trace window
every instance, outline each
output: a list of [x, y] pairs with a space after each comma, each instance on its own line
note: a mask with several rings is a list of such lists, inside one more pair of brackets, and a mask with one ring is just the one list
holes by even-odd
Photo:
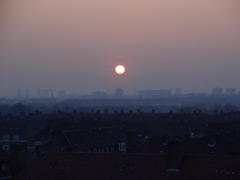
[[5, 151], [9, 151], [10, 149], [10, 145], [2, 145], [2, 150]]
[[19, 136], [18, 135], [14, 135], [14, 141], [19, 141]]
[[107, 152], [109, 152], [109, 147], [106, 147], [105, 150]]
[[163, 142], [163, 146], [167, 146], [168, 144], [168, 140], [166, 140]]
[[208, 147], [215, 147], [216, 143], [216, 140], [213, 141], [215, 142], [208, 142]]
[[6, 165], [6, 163], [3, 163], [2, 166], [2, 171], [6, 171], [7, 170]]
[[125, 152], [126, 150], [126, 144], [124, 143], [120, 143], [118, 144], [119, 146], [119, 151], [121, 152]]
[[3, 138], [3, 140], [8, 141], [10, 140], [10, 136], [8, 135], [4, 135]]

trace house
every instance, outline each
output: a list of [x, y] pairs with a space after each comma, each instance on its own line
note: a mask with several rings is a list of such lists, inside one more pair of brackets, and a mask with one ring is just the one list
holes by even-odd
[[81, 179], [94, 180], [152, 180], [160, 179], [158, 180], [210, 180], [214, 179], [229, 180], [227, 179], [236, 180], [240, 179], [240, 157], [226, 156], [201, 156], [183, 155], [183, 156], [175, 151], [171, 155], [149, 154], [133, 154], [91, 153], [48, 153], [43, 155], [29, 167], [22, 171], [19, 175], [14, 178], [14, 180], [50, 180], [54, 179], [59, 180], [77, 180]]

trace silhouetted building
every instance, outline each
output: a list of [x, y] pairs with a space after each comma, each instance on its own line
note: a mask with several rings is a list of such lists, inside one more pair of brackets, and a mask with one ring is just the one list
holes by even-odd
[[[120, 128], [111, 126], [112, 127], [104, 127], [85, 129], [71, 130], [67, 130], [62, 132], [63, 138], [62, 140], [63, 144], [63, 149], [65, 150], [70, 149], [75, 152], [93, 152], [97, 153], [121, 152], [125, 152], [126, 150], [126, 143], [124, 139], [123, 138], [125, 133], [126, 132], [121, 129]], [[57, 142], [58, 140], [54, 139], [54, 143], [61, 144]], [[57, 135], [58, 138], [62, 136], [58, 135]]]
[[28, 89], [26, 89], [25, 94], [25, 98], [30, 98], [31, 94], [30, 95], [30, 90]]
[[0, 179], [10, 179], [11, 177], [10, 163], [11, 159], [9, 153], [6, 152], [1, 149], [0, 150], [0, 158], [1, 156], [0, 161]]
[[181, 95], [182, 93], [182, 92], [181, 88], [176, 88], [175, 91], [176, 96], [177, 95]]
[[127, 151], [128, 153], [133, 152], [137, 149], [138, 135], [137, 131], [131, 131], [127, 132]]
[[61, 90], [63, 91], [59, 91], [58, 94], [58, 98], [66, 98], [67, 96], [67, 94], [65, 90]]
[[27, 163], [27, 141], [23, 141], [19, 139], [19, 136], [15, 135], [5, 135], [1, 138], [0, 143], [0, 179], [7, 179], [19, 173], [22, 169], [26, 167]]
[[155, 179], [164, 180], [208, 180], [219, 179], [223, 180], [232, 179], [236, 180], [240, 179], [239, 167], [240, 168], [239, 162], [240, 157], [224, 156], [215, 156], [214, 158], [210, 156], [192, 156], [182, 155], [182, 151], [181, 144], [177, 142], [173, 146], [179, 146], [176, 150], [174, 149], [169, 155], [151, 154], [126, 154], [96, 153], [47, 153], [42, 156], [33, 164], [21, 172], [16, 178], [16, 180], [28, 180], [32, 179], [37, 180], [68, 179], [66, 180], [86, 179], [91, 180], [114, 179], [118, 180], [122, 179], [145, 180], [157, 180]]
[[114, 94], [115, 98], [123, 98], [124, 92], [123, 94], [123, 89], [119, 88], [115, 90], [115, 96]]
[[225, 94], [225, 95], [230, 96], [235, 96], [236, 94], [236, 89], [234, 88], [227, 88]]
[[23, 90], [19, 89], [17, 91], [17, 98], [22, 98], [22, 91]]
[[49, 92], [51, 98], [54, 98], [54, 90], [52, 89], [50, 89]]
[[212, 91], [212, 95], [215, 96], [222, 96], [223, 94], [223, 89], [221, 88], [213, 88]]
[[41, 89], [38, 89], [37, 92], [37, 98], [41, 98], [42, 97], [42, 93]]
[[162, 89], [160, 90], [147, 90], [139, 91], [139, 96], [142, 98], [146, 98], [144, 99], [151, 98], [156, 98], [163, 97], [167, 97], [171, 96], [172, 93], [171, 90], [166, 90]]
[[98, 91], [96, 92], [92, 92], [91, 94], [91, 98], [97, 99], [101, 99], [108, 98], [107, 93], [105, 92]]
[[48, 89], [44, 89], [42, 93], [44, 99], [45, 98], [49, 98], [49, 93]]

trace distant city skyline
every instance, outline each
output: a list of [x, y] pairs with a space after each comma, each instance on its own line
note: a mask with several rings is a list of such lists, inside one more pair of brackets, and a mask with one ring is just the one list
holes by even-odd
[[[0, 22], [1, 26], [0, 33], [0, 96], [15, 96], [18, 88], [31, 90], [51, 88], [58, 91], [63, 89], [80, 94], [88, 94], [95, 91], [114, 92], [116, 88], [122, 88], [126, 94], [135, 94], [140, 90], [170, 88], [173, 92], [176, 87], [181, 87], [183, 92], [211, 92], [211, 87], [221, 87], [225, 89], [233, 87], [239, 90], [240, 64], [240, 23], [239, 19], [240, 3], [236, 0], [200, 0], [196, 1], [188, 0], [175, 1], [171, 0], [156, 1], [152, 0], [123, 0], [119, 1], [105, 0], [78, 1], [68, 0], [59, 1], [53, 0], [26, 0], [16, 1], [0, 1]], [[115, 67], [118, 63], [126, 66], [126, 73], [120, 76], [115, 73]]]
[[83, 94], [80, 93], [75, 91], [69, 91], [65, 89], [58, 90], [52, 89], [46, 89], [48, 88], [41, 89], [39, 88], [35, 90], [27, 89], [17, 89], [15, 95], [8, 97], [17, 98], [77, 98], [81, 97], [96, 98], [118, 98], [120, 99], [128, 97], [135, 97], [140, 96], [138, 97], [153, 98], [154, 96], [159, 97], [166, 97], [174, 95], [195, 94], [199, 94], [204, 95], [202, 94], [217, 96], [231, 96], [240, 95], [240, 89], [232, 88], [226, 88], [216, 87], [209, 90], [211, 91], [205, 92], [187, 92], [182, 90], [182, 88], [168, 89], [164, 88], [160, 89], [144, 89], [136, 91], [136, 93], [132, 94], [127, 93], [124, 89], [120, 88], [117, 88], [112, 91], [103, 91], [97, 90]]

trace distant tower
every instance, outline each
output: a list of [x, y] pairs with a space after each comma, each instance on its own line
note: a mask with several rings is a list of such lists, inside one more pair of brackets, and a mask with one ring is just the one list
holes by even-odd
[[17, 91], [17, 98], [22, 98], [22, 91], [23, 90], [19, 89]]
[[25, 98], [28, 98], [26, 99], [30, 98], [31, 94], [30, 96], [30, 90], [28, 89], [26, 89], [25, 94]]
[[175, 93], [177, 95], [181, 95], [182, 93], [182, 92], [181, 88], [176, 88]]
[[50, 96], [52, 98], [54, 98], [54, 90], [52, 89], [49, 90]]
[[115, 91], [115, 98], [123, 98], [124, 95], [123, 90], [124, 89], [119, 88], [118, 87]]
[[37, 92], [37, 98], [41, 98], [42, 97], [42, 93], [41, 89], [38, 89]]

